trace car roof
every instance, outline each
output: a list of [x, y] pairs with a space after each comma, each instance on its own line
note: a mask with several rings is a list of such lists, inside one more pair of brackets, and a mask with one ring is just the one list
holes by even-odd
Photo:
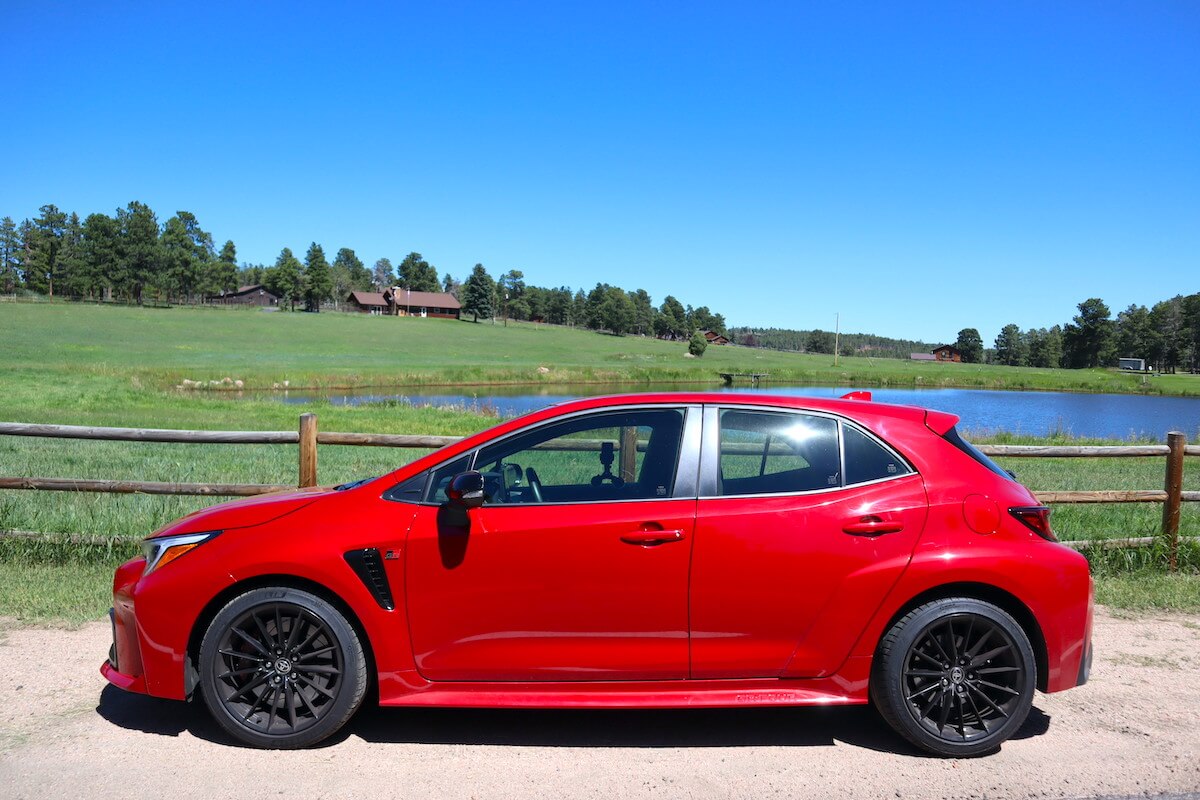
[[[873, 417], [890, 417], [918, 423], [925, 422], [931, 413], [941, 418], [954, 416], [931, 411], [921, 407], [880, 403], [867, 399], [824, 398], [766, 393], [708, 392], [660, 392], [620, 394], [583, 398], [558, 404], [552, 407], [554, 415], [611, 406], [643, 403], [648, 404], [706, 404], [758, 406], [830, 412], [856, 419], [869, 419]], [[958, 420], [956, 416], [947, 426], [946, 430]]]

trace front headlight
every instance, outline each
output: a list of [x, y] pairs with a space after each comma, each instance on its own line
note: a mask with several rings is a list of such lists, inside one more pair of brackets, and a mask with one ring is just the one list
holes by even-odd
[[207, 532], [163, 537], [145, 540], [142, 544], [146, 565], [142, 575], [147, 575], [157, 568], [172, 561], [218, 535], [220, 531]]

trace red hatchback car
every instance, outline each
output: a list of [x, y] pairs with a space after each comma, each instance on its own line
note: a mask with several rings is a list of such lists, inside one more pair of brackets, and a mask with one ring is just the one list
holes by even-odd
[[720, 707], [874, 703], [894, 730], [928, 752], [961, 757], [993, 751], [1025, 721], [1035, 689], [1053, 693], [1085, 683], [1091, 663], [1092, 586], [1085, 559], [1054, 541], [1046, 510], [1024, 486], [959, 437], [952, 414], [872, 403], [865, 392], [834, 401], [756, 395], [681, 393], [596, 398], [567, 403], [500, 424], [381, 477], [329, 489], [305, 490], [229, 502], [191, 514], [147, 538], [144, 555], [119, 567], [114, 579], [114, 644], [101, 673], [122, 689], [181, 700], [201, 694], [215, 720], [237, 740], [261, 747], [297, 748], [324, 740], [350, 720], [372, 684], [383, 706], [576, 707]]

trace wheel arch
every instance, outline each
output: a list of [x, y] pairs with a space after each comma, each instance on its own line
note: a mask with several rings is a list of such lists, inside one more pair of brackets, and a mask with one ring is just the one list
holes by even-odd
[[926, 603], [946, 598], [957, 597], [979, 600], [997, 606], [1012, 616], [1022, 628], [1029, 640], [1034, 653], [1037, 672], [1037, 688], [1044, 693], [1048, 685], [1049, 661], [1046, 641], [1040, 625], [1030, 608], [1016, 596], [1001, 588], [989, 584], [964, 581], [939, 585], [928, 589], [914, 596], [900, 606], [887, 621], [882, 630], [876, 648], [895, 624], [912, 610]]
[[280, 573], [259, 575], [239, 581], [228, 586], [209, 600], [195, 620], [188, 638], [184, 687], [186, 696], [190, 699], [199, 683], [198, 665], [201, 645], [205, 634], [212, 621], [224, 606], [236, 597], [259, 588], [272, 587], [290, 588], [308, 592], [330, 603], [342, 614], [358, 636], [366, 659], [367, 693], [369, 698], [376, 689], [378, 677], [372, 643], [361, 620], [350, 605], [335, 592], [315, 581], [292, 574]]

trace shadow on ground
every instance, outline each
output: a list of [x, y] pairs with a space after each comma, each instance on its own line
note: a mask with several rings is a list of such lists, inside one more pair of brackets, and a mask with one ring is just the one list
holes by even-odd
[[[354, 737], [373, 743], [398, 743], [559, 747], [629, 747], [652, 748], [696, 747], [829, 746], [839, 742], [872, 750], [910, 756], [924, 755], [892, 732], [871, 707], [710, 709], [664, 710], [393, 708], [365, 707], [345, 729], [319, 746], [330, 746]], [[149, 734], [175, 736], [184, 732], [222, 745], [238, 746], [210, 718], [203, 702], [180, 703], [127, 693], [108, 685], [101, 693], [96, 713], [113, 725]], [[1035, 706], [1014, 740], [1041, 736], [1049, 730], [1050, 717]]]

